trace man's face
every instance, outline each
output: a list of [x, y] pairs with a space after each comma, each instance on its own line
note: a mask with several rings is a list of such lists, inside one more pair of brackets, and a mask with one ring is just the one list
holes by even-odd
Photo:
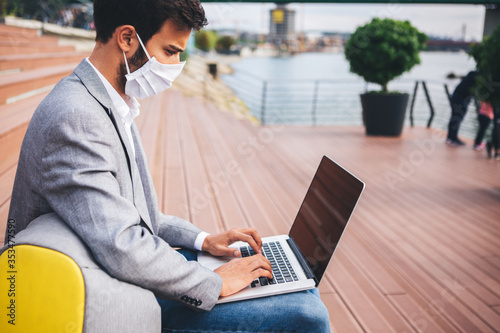
[[[145, 45], [150, 57], [155, 57], [157, 61], [163, 64], [178, 64], [180, 61], [180, 53], [185, 50], [188, 40], [191, 34], [191, 30], [179, 29], [177, 25], [168, 19], [162, 27]], [[143, 66], [148, 60], [140, 45], [139, 47], [132, 57], [127, 59], [131, 73]], [[124, 89], [126, 81], [125, 75], [127, 74], [125, 63], [123, 62], [119, 68], [119, 74], [118, 78], [120, 86]]]
[[151, 57], [155, 57], [161, 64], [177, 64], [181, 61], [179, 59], [180, 53], [184, 51], [191, 33], [191, 30], [182, 30], [174, 23], [168, 19], [164, 24], [158, 33], [157, 33], [147, 42], [146, 47]]

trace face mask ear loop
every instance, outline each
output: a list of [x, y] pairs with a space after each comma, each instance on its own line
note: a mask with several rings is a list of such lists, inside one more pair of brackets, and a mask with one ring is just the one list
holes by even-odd
[[149, 55], [149, 54], [146, 49], [141, 39], [137, 33], [136, 31], [136, 35], [143, 49], [149, 60], [152, 58]]
[[124, 51], [122, 51], [124, 56], [126, 67], [128, 75], [129, 73], [130, 75], [130, 72], [128, 62], [125, 54]]

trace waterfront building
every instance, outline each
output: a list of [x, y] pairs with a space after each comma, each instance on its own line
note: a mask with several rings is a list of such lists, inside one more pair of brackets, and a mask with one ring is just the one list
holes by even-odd
[[277, 8], [270, 10], [270, 31], [268, 37], [268, 42], [280, 48], [284, 48], [288, 49], [291, 47], [296, 46], [297, 42], [297, 38], [295, 30], [295, 10], [288, 8], [287, 4], [278, 4]]

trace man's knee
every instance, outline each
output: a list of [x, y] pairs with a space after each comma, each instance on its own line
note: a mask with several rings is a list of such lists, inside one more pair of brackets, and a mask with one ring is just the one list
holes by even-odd
[[299, 323], [301, 327], [307, 327], [307, 332], [315, 332], [320, 333], [330, 332], [330, 328], [329, 315], [328, 311], [326, 307], [318, 297], [318, 300], [314, 302], [305, 302], [297, 305], [298, 307], [294, 313], [294, 319]]

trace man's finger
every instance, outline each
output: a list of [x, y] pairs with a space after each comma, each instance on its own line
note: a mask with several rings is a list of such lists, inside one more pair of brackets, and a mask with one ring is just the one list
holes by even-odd
[[251, 248], [257, 253], [260, 253], [261, 248], [256, 241], [252, 236], [240, 231], [238, 231], [233, 235], [237, 238], [234, 240], [236, 240], [242, 241], [248, 243]]
[[263, 256], [259, 254], [251, 258], [253, 259], [250, 265], [251, 270], [254, 271], [259, 269], [263, 269], [269, 272], [272, 272], [272, 268], [270, 262]]
[[253, 275], [252, 275], [254, 280], [260, 277], [266, 277], [270, 279], [273, 279], [272, 273], [267, 270], [263, 269], [264, 268], [259, 268], [259, 269], [252, 271]]
[[262, 241], [260, 236], [256, 230], [257, 229], [250, 228], [246, 228], [248, 229], [242, 229], [241, 232], [251, 237], [255, 243], [255, 244], [257, 248], [253, 247], [254, 251], [259, 252], [262, 246]]

